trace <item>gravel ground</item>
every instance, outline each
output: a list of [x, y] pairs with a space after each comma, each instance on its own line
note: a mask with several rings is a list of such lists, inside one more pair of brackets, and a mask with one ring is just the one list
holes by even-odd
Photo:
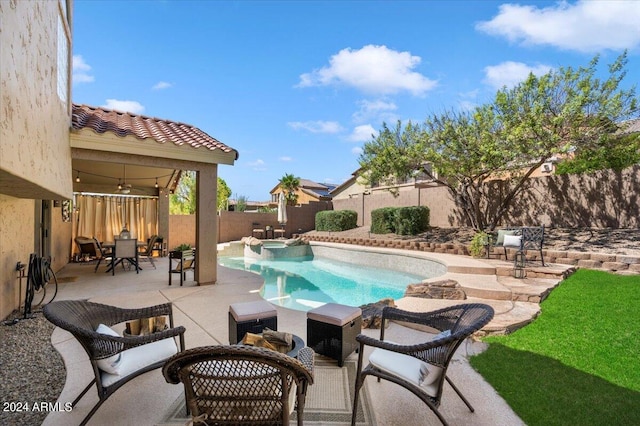
[[[0, 415], [0, 425], [34, 425], [41, 424], [47, 414], [46, 410], [34, 410], [42, 403], [55, 403], [64, 385], [66, 372], [62, 359], [49, 342], [54, 326], [47, 321], [40, 312], [36, 312], [33, 319], [19, 321], [12, 325], [4, 325], [14, 318], [22, 318], [21, 313], [16, 311], [0, 325], [0, 400], [3, 405]], [[597, 229], [567, 229], [551, 228], [545, 230], [545, 248], [568, 251], [599, 252], [640, 256], [640, 229], [615, 230]], [[468, 244], [475, 233], [469, 229], [434, 228], [416, 237], [405, 237], [392, 234], [378, 235], [370, 235], [367, 226], [331, 235], [341, 234], [351, 237], [397, 238], [421, 241], [438, 242], [454, 242]]]
[[45, 319], [41, 312], [36, 312], [32, 318], [11, 323], [11, 319], [24, 317], [21, 312], [15, 311], [0, 325], [0, 398], [3, 407], [0, 413], [0, 425], [22, 425], [29, 426], [41, 424], [48, 413], [47, 407], [40, 404], [45, 403], [55, 404], [66, 380], [66, 371], [61, 357], [51, 344], [51, 336], [54, 326]]

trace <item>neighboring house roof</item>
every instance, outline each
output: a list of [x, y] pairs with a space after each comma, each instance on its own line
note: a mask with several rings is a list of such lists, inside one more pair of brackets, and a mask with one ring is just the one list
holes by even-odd
[[202, 147], [210, 151], [219, 150], [226, 153], [235, 153], [235, 159], [239, 158], [237, 151], [221, 142], [194, 126], [182, 123], [140, 115], [84, 105], [73, 104], [72, 111], [72, 126], [74, 130], [90, 129], [100, 134], [107, 132], [112, 132], [121, 137], [132, 136], [142, 140], [150, 138], [161, 144], [170, 142], [177, 146], [187, 144], [194, 148]]
[[[329, 184], [322, 184], [306, 179], [301, 179], [300, 180], [299, 189], [303, 192], [309, 194], [318, 198], [331, 198], [330, 192], [335, 188], [335, 185]], [[280, 187], [279, 183], [269, 192], [272, 194], [276, 193]]]

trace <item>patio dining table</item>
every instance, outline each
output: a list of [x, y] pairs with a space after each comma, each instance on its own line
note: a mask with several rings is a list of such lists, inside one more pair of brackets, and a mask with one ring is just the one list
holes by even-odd
[[[105, 272], [112, 272], [113, 268], [119, 264], [126, 260], [131, 264], [135, 266], [139, 270], [143, 269], [139, 265], [138, 261], [134, 258], [122, 258], [117, 260], [114, 264], [108, 267]], [[101, 243], [101, 244], [104, 249], [109, 249], [113, 255], [114, 250], [116, 245], [115, 241], [109, 241]], [[141, 241], [136, 240], [136, 245], [137, 249], [142, 247], [146, 247], [146, 243]]]

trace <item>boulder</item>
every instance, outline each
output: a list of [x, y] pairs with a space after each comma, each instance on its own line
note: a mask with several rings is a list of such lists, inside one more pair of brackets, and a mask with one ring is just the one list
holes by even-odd
[[404, 295], [406, 297], [417, 297], [435, 299], [460, 300], [466, 300], [466, 294], [456, 280], [440, 280], [442, 281], [426, 282], [408, 285]]
[[390, 298], [386, 298], [377, 302], [366, 304], [359, 307], [362, 309], [362, 328], [370, 328], [379, 329], [381, 326], [382, 311], [385, 306], [389, 306], [396, 307], [394, 300]]

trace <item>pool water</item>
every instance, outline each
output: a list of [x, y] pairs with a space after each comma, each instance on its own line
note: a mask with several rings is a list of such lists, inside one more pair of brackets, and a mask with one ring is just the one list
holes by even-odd
[[217, 259], [220, 265], [231, 268], [252, 271], [261, 275], [266, 280], [261, 293], [263, 298], [275, 304], [292, 309], [306, 311], [330, 302], [354, 306], [358, 306], [385, 298], [397, 299], [403, 297], [407, 285], [421, 281], [426, 277], [378, 268], [357, 266], [348, 263], [319, 258], [303, 257], [274, 260], [260, 260], [222, 256]]

